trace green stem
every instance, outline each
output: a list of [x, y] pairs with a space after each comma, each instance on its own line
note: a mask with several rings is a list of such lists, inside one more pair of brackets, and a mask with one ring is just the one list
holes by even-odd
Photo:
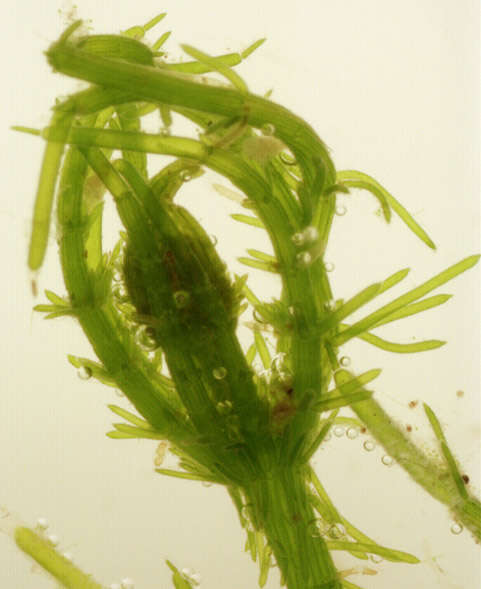
[[243, 491], [246, 498], [246, 507], [255, 528], [264, 532], [271, 548], [283, 577], [286, 581], [288, 589], [340, 589], [342, 586], [325, 542], [316, 526], [316, 517], [309, 500], [306, 482], [306, 475], [304, 471], [288, 468], [274, 470], [268, 477], [257, 480], [244, 487]]

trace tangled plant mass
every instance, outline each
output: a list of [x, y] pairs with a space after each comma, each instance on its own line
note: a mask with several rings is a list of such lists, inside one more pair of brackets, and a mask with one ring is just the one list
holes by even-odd
[[[410, 270], [403, 269], [345, 299], [334, 297], [328, 277], [329, 263], [323, 259], [335, 213], [344, 214], [335, 197], [354, 188], [367, 190], [378, 200], [386, 223], [394, 212], [430, 249], [435, 244], [405, 208], [371, 176], [354, 170], [337, 171], [323, 142], [306, 122], [282, 106], [250, 92], [233, 68], [263, 44], [261, 39], [242, 52], [212, 57], [190, 46], [181, 46], [192, 61], [173, 63], [162, 58], [167, 32], [151, 45], [143, 40], [146, 33], [162, 20], [164, 13], [143, 26], [135, 26], [119, 35], [85, 35], [75, 21], [46, 52], [54, 71], [90, 83], [87, 88], [55, 103], [50, 125], [42, 130], [15, 127], [44, 138], [46, 145], [35, 206], [29, 261], [32, 271], [42, 267], [55, 200], [61, 265], [67, 293], [65, 297], [46, 291], [49, 302], [34, 307], [48, 318], [71, 316], [80, 324], [98, 359], [68, 357], [83, 378], [93, 378], [121, 390], [135, 408], [135, 413], [111, 404], [110, 409], [123, 420], [107, 436], [118, 439], [144, 438], [158, 440], [179, 458], [179, 471], [156, 466], [160, 474], [225, 486], [247, 536], [246, 550], [259, 565], [259, 585], [263, 586], [273, 563], [279, 568], [282, 584], [291, 589], [334, 589], [359, 587], [346, 578], [359, 570], [337, 571], [330, 553], [339, 549], [365, 561], [372, 554], [392, 562], [418, 563], [416, 556], [382, 545], [356, 528], [332, 502], [309, 462], [334, 427], [348, 422], [352, 438], [362, 428], [384, 447], [386, 464], [395, 461], [435, 499], [446, 505], [459, 526], [467, 528], [478, 542], [481, 536], [480, 503], [468, 490], [433, 409], [423, 406], [440, 451], [434, 459], [414, 444], [375, 400], [367, 387], [381, 372], [378, 368], [355, 375], [341, 347], [355, 337], [394, 354], [427, 352], [445, 344], [435, 339], [407, 344], [387, 341], [372, 330], [445, 303], [450, 295], [429, 293], [478, 263], [479, 255], [470, 256], [353, 322], [350, 315], [403, 281]], [[217, 193], [236, 201], [244, 211], [233, 215], [234, 220], [267, 232], [274, 254], [251, 249], [239, 260], [248, 267], [280, 276], [281, 296], [265, 302], [247, 286], [248, 275], [231, 275], [204, 227], [179, 202], [185, 182], [194, 182], [206, 167], [227, 179], [240, 193], [218, 186]], [[18, 524], [8, 529], [19, 547], [67, 588], [97, 588], [102, 586], [60, 553], [42, 530]], [[103, 198], [112, 198], [124, 229], [113, 251], [102, 251]], [[245, 351], [237, 338], [239, 315], [252, 308], [252, 345]], [[174, 135], [174, 117], [185, 117], [201, 130], [196, 138]], [[193, 588], [197, 581], [168, 562], [176, 589]], [[143, 131], [143, 117], [158, 112], [164, 125], [158, 134]], [[151, 159], [160, 154], [174, 158], [153, 175]], [[356, 415], [349, 419], [338, 414], [346, 406]], [[214, 71], [224, 82], [204, 76]], [[253, 368], [257, 357], [264, 371]], [[364, 566], [364, 574], [376, 573]]]

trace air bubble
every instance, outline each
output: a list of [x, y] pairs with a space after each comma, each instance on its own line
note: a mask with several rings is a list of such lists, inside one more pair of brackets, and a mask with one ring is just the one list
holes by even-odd
[[346, 214], [347, 210], [346, 206], [342, 205], [338, 205], [335, 210], [335, 214], [339, 216], [342, 216]]
[[296, 310], [294, 306], [292, 305], [288, 307], [288, 311], [289, 315], [294, 316], [296, 315]]
[[305, 242], [305, 238], [304, 234], [300, 232], [295, 232], [291, 237], [292, 242], [298, 247], [303, 245]]
[[457, 522], [454, 522], [451, 526], [450, 530], [452, 534], [457, 535], [461, 534], [463, 530], [463, 526]]
[[216, 406], [217, 411], [221, 414], [225, 414], [229, 413], [232, 409], [232, 405], [231, 401], [227, 400], [219, 402], [218, 402]]
[[50, 541], [48, 542], [54, 546], [56, 546], [59, 544], [59, 540], [58, 536], [54, 534], [51, 534], [47, 536], [47, 540]]
[[308, 530], [309, 534], [313, 537], [318, 537], [322, 535], [324, 525], [322, 519], [318, 518], [317, 518], [313, 520], [308, 524]]
[[346, 367], [350, 365], [351, 364], [351, 360], [349, 356], [344, 356], [340, 358], [340, 365], [344, 367]]
[[345, 431], [344, 427], [340, 426], [336, 426], [333, 431], [334, 431], [334, 435], [337, 437], [341, 437], [343, 436]]
[[225, 367], [221, 366], [222, 367], [215, 368], [213, 371], [213, 375], [216, 380], [221, 380], [225, 378], [227, 374], [227, 370]]
[[276, 371], [279, 372], [281, 371], [286, 355], [285, 353], [281, 352], [280, 352], [273, 357], [271, 364], [271, 368]]
[[325, 262], [324, 265], [326, 272], [331, 272], [335, 269], [335, 265], [331, 262]]
[[368, 440], [364, 442], [363, 446], [365, 450], [369, 452], [374, 450], [375, 446], [374, 442], [370, 440]]
[[179, 290], [181, 291], [176, 291], [173, 296], [175, 304], [177, 308], [185, 308], [188, 304], [190, 299], [190, 295], [187, 291]]
[[208, 488], [212, 486], [213, 484], [212, 482], [208, 481], [203, 481], [202, 484], [205, 488]]
[[210, 238], [211, 241], [214, 246], [216, 246], [218, 242], [218, 240], [216, 236], [215, 235], [211, 235]]
[[358, 429], [354, 427], [351, 427], [347, 429], [346, 435], [349, 439], [353, 439], [357, 438], [359, 434], [359, 430]]
[[386, 466], [392, 466], [392, 465], [394, 461], [392, 457], [388, 455], [384, 455], [381, 459], [381, 462]]
[[296, 257], [296, 261], [299, 266], [305, 267], [309, 266], [312, 262], [312, 257], [310, 253], [306, 251], [302, 252], [300, 252]]
[[294, 165], [296, 164], [296, 160], [294, 156], [288, 152], [283, 151], [285, 152], [281, 152], [280, 156], [279, 156], [282, 162], [286, 165]]
[[188, 182], [192, 180], [192, 174], [187, 170], [182, 170], [184, 171], [180, 172], [180, 179], [184, 182]]
[[314, 242], [318, 240], [319, 238], [319, 233], [317, 228], [313, 226], [307, 226], [303, 233], [304, 238], [306, 242]]
[[46, 518], [40, 517], [42, 518], [38, 518], [36, 524], [36, 528], [42, 531], [44, 531], [48, 529], [49, 525], [49, 523]]
[[191, 569], [187, 568], [181, 569], [181, 573], [185, 580], [189, 582], [191, 584], [195, 586], [196, 586], [200, 585], [201, 579], [201, 575], [197, 573]]
[[136, 341], [143, 349], [147, 351], [152, 351], [154, 350], [159, 346], [153, 338], [154, 332], [151, 327], [142, 326], [138, 330], [136, 334]]
[[261, 127], [261, 131], [263, 135], [268, 136], [270, 136], [274, 135], [275, 131], [276, 130], [274, 125], [270, 123], [266, 123]]
[[336, 524], [331, 526], [328, 530], [327, 534], [330, 538], [335, 539], [339, 539], [346, 535], [346, 533], [344, 527], [340, 524]]
[[85, 380], [89, 380], [92, 376], [92, 369], [86, 366], [81, 366], [77, 371], [78, 378], [85, 381]]
[[121, 589], [134, 589], [135, 585], [133, 580], [130, 578], [125, 578], [121, 581], [120, 585]]
[[372, 562], [378, 564], [382, 562], [383, 560], [383, 559], [380, 555], [376, 554], [371, 554], [370, 557], [369, 557]]

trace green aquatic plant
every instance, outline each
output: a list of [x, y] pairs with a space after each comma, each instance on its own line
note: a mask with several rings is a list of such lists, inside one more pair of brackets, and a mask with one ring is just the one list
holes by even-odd
[[[55, 71], [89, 83], [89, 87], [55, 103], [50, 125], [43, 130], [15, 127], [44, 138], [46, 146], [36, 200], [28, 265], [35, 272], [41, 267], [46, 250], [55, 192], [60, 260], [67, 293], [65, 297], [46, 291], [49, 302], [34, 307], [48, 318], [71, 316], [80, 324], [98, 359], [68, 357], [83, 378], [94, 378], [123, 392], [138, 413], [110, 404], [111, 411], [123, 420], [107, 435], [112, 438], [168, 441], [171, 452], [179, 458], [179, 471], [158, 467], [159, 474], [225, 486], [247, 535], [246, 549], [260, 566], [259, 583], [262, 587], [274, 562], [289, 589], [356, 588], [334, 564], [330, 551], [343, 550], [362, 560], [376, 554], [391, 562], [418, 563], [416, 556], [383, 546], [357, 529], [332, 502], [309, 462], [335, 425], [345, 423], [368, 430], [387, 452], [385, 459], [397, 463], [479, 541], [481, 537], [481, 504], [468, 490], [434, 411], [424, 404], [425, 413], [440, 450], [436, 458], [417, 446], [375, 400], [367, 387], [381, 372], [377, 368], [355, 375], [339, 350], [355, 337], [381, 349], [398, 353], [428, 352], [444, 344], [436, 339], [407, 344], [386, 341], [372, 330], [445, 303], [450, 295], [429, 293], [478, 263], [479, 255], [471, 255], [358, 320], [350, 321], [351, 315], [405, 279], [409, 269], [400, 270], [345, 300], [333, 296], [324, 255], [336, 209], [336, 196], [353, 188], [368, 190], [378, 201], [387, 223], [393, 212], [431, 249], [435, 244], [405, 208], [372, 177], [354, 170], [337, 171], [323, 142], [306, 122], [282, 106], [250, 92], [233, 68], [261, 45], [262, 39], [241, 52], [212, 57], [188, 45], [181, 46], [193, 61], [174, 63], [162, 59], [167, 32], [151, 45], [143, 41], [145, 33], [162, 19], [162, 14], [142, 27], [133, 27], [119, 35], [86, 35], [79, 21], [71, 25], [45, 55]], [[239, 261], [251, 268], [277, 274], [282, 284], [280, 297], [266, 302], [247, 287], [247, 275], [232, 277], [203, 226], [178, 201], [185, 183], [194, 181], [206, 167], [223, 176], [243, 194], [218, 186], [219, 194], [237, 201], [246, 212], [232, 215], [233, 220], [256, 227], [268, 235], [274, 254], [251, 249]], [[18, 546], [67, 588], [102, 587], [59, 552], [41, 531], [10, 520], [9, 529]], [[102, 251], [103, 194], [111, 195], [124, 229], [113, 251]], [[239, 316], [251, 308], [252, 344], [244, 351], [237, 334]], [[197, 138], [173, 135], [173, 114], [193, 122], [199, 130]], [[143, 131], [143, 117], [159, 112], [164, 128], [156, 134]], [[168, 561], [176, 589], [187, 589], [196, 583]], [[152, 174], [152, 154], [173, 156], [168, 164]], [[356, 418], [339, 416], [342, 407], [350, 407]], [[224, 83], [205, 77], [211, 71], [223, 77]], [[264, 370], [253, 368], [257, 356]], [[272, 357], [268, 342], [276, 349]]]

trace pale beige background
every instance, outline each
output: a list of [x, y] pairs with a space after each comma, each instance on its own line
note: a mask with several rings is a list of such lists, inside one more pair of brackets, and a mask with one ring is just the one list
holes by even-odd
[[[79, 0], [78, 16], [92, 19], [96, 32], [110, 32], [142, 23], [164, 9], [169, 15], [159, 30], [173, 29], [168, 51], [179, 56], [178, 42], [186, 42], [212, 53], [242, 49], [261, 36], [269, 40], [241, 69], [252, 91], [262, 93], [274, 87], [273, 98], [307, 119], [331, 148], [338, 169], [352, 167], [372, 174], [395, 194], [429, 232], [439, 247], [434, 254], [395, 219], [388, 228], [375, 213], [377, 206], [372, 196], [356, 193], [345, 199], [348, 215], [337, 219], [328, 256], [337, 266], [331, 277], [338, 297], [347, 296], [407, 265], [413, 269], [400, 293], [464, 257], [479, 251], [479, 63], [478, 2], [471, 0], [359, 0], [279, 2], [275, 0], [228, 2], [219, 0], [122, 2]], [[0, 406], [0, 501], [30, 524], [43, 515], [77, 562], [106, 584], [131, 576], [139, 589], [171, 588], [165, 557], [202, 574], [205, 589], [247, 589], [256, 586], [257, 567], [242, 552], [244, 538], [224, 489], [158, 477], [153, 471], [154, 443], [112, 441], [104, 436], [113, 419], [105, 404], [119, 401], [109, 388], [79, 381], [65, 354], [89, 355], [89, 348], [76, 325], [68, 320], [45, 322], [31, 312], [30, 278], [25, 262], [34, 192], [43, 146], [40, 140], [8, 131], [9, 124], [46, 125], [53, 98], [78, 86], [51, 73], [42, 53], [64, 28], [63, 3], [20, 0], [2, 9], [2, 63], [0, 248], [2, 275], [1, 401]], [[317, 471], [343, 514], [385, 545], [413, 552], [424, 561], [420, 566], [378, 564], [378, 576], [351, 578], [366, 588], [478, 589], [479, 585], [479, 551], [466, 532], [453, 537], [448, 512], [409, 481], [400, 468], [381, 466], [382, 451], [364, 453], [361, 440], [333, 439], [316, 458]], [[422, 398], [432, 405], [443, 423], [449, 440], [479, 494], [479, 267], [439, 290], [457, 295], [447, 305], [384, 331], [385, 337], [408, 342], [411, 337], [447, 339], [451, 343], [439, 350], [419, 356], [392, 356], [361, 343], [348, 348], [358, 372], [377, 366], [385, 369], [377, 382], [378, 398], [403, 422], [419, 426], [418, 439], [427, 443], [433, 438], [420, 411], [407, 410], [409, 400]], [[218, 238], [221, 251], [234, 270], [243, 271], [234, 260], [246, 246], [261, 246], [256, 230], [235, 226], [226, 215], [236, 209], [211, 191], [212, 175], [186, 188], [185, 200]], [[30, 565], [7, 536], [0, 535], [0, 586], [9, 589], [41, 589], [54, 586], [45, 576], [30, 572]], [[53, 237], [40, 279], [40, 287], [63, 293]], [[276, 282], [262, 280], [252, 272], [252, 283], [262, 297], [275, 293]], [[335, 555], [340, 567], [351, 567], [352, 560], [342, 554]], [[279, 587], [275, 572], [266, 587]], [[456, 398], [456, 390], [465, 390], [463, 399]]]

